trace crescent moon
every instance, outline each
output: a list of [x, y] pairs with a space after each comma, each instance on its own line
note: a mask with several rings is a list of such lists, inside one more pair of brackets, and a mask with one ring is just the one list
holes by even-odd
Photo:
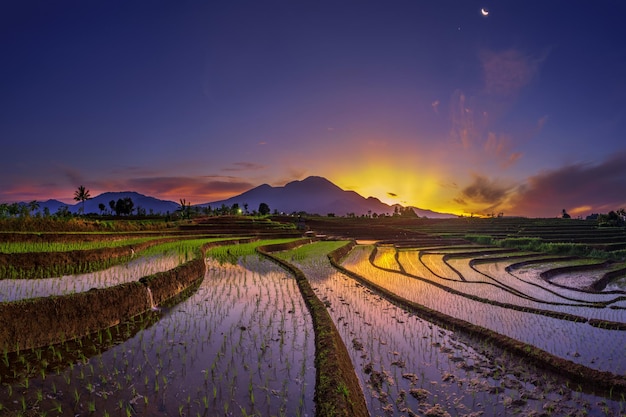
[[483, 8], [481, 8], [481, 13], [483, 16], [487, 16], [489, 15], [489, 11], [487, 9]]

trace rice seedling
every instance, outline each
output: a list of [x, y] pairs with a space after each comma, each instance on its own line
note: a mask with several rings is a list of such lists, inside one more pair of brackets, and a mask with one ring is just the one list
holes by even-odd
[[14, 301], [39, 297], [45, 297], [53, 295], [64, 295], [88, 291], [94, 288], [105, 288], [123, 283], [136, 281], [145, 276], [170, 270], [181, 264], [181, 260], [178, 254], [169, 252], [169, 253], [147, 257], [139, 257], [126, 264], [119, 265], [89, 273], [77, 275], [66, 275], [61, 277], [32, 280], [0, 280], [0, 301]]
[[[16, 357], [31, 376], [26, 380], [2, 384], [22, 390], [27, 383], [29, 394], [22, 397], [4, 389], [0, 403], [20, 411], [35, 404], [51, 413], [72, 410], [80, 414], [97, 412], [107, 416], [109, 408], [127, 415], [147, 414], [150, 406], [168, 414], [201, 415], [228, 414], [234, 411], [249, 415], [311, 415], [315, 369], [312, 362], [313, 333], [306, 309], [291, 276], [255, 255], [255, 247], [276, 241], [258, 242], [211, 248], [207, 251], [207, 273], [201, 286], [186, 300], [168, 309], [159, 322], [134, 334], [131, 321], [120, 330], [124, 342], [106, 330], [94, 334], [95, 345], [110, 344], [108, 350], [97, 350], [93, 344], [85, 344], [75, 356], [68, 360], [62, 344], [20, 352]], [[518, 407], [522, 394], [516, 384], [520, 382], [529, 386], [534, 374], [516, 374], [513, 365], [493, 365], [494, 358], [504, 358], [502, 354], [482, 353], [494, 349], [487, 341], [470, 341], [443, 327], [415, 318], [329, 266], [326, 255], [347, 242], [321, 242], [284, 252], [280, 256], [304, 270], [319, 297], [326, 300], [328, 309], [347, 346], [373, 415], [391, 412], [420, 412], [420, 402], [408, 393], [414, 388], [429, 389], [428, 404], [458, 414], [470, 407], [494, 415], [512, 411], [529, 414], [542, 411], [539, 388], [527, 403]], [[599, 369], [605, 369], [610, 360], [623, 353], [623, 340], [602, 323], [595, 330], [585, 322], [590, 317], [622, 322], [624, 309], [589, 307], [592, 299], [618, 308], [621, 302], [604, 294], [569, 297], [547, 291], [547, 287], [531, 286], [506, 271], [507, 263], [496, 273], [492, 262], [481, 263], [475, 268], [468, 263], [471, 258], [447, 257], [453, 248], [419, 257], [415, 251], [381, 247], [370, 262], [371, 250], [357, 248], [344, 259], [344, 265], [405, 298], [510, 335], [526, 335], [533, 351], [537, 347], [567, 356], [567, 351], [581, 354], [570, 359], [583, 363], [591, 360], [584, 346], [589, 337], [597, 338], [601, 357], [593, 360]], [[153, 246], [127, 264], [143, 258], [151, 269], [165, 253], [179, 263], [197, 257], [208, 238]], [[40, 361], [65, 358], [67, 366], [54, 365], [57, 375], [26, 365], [28, 356]], [[562, 392], [551, 388], [561, 410], [574, 410], [574, 400], [567, 399], [572, 389], [564, 385]], [[590, 405], [592, 412], [618, 411], [625, 401], [610, 391], [606, 410]], [[586, 311], [567, 323], [562, 318], [534, 314], [539, 304], [548, 311], [571, 314]], [[581, 390], [576, 400], [596, 404], [598, 397]], [[440, 283], [440, 287], [406, 276], [421, 267], [419, 276]], [[11, 357], [3, 353], [0, 366], [15, 368]], [[64, 291], [84, 291], [76, 279]], [[496, 303], [516, 304], [518, 311], [502, 308]], [[109, 285], [105, 277], [87, 288]], [[479, 302], [471, 297], [484, 298], [497, 304]], [[77, 265], [76, 270], [88, 270], [94, 266]], [[136, 276], [150, 275], [147, 270], [138, 270]], [[363, 345], [351, 344], [357, 336]], [[559, 345], [568, 339], [568, 348]]]
[[[531, 313], [525, 313], [516, 305], [501, 305], [488, 304], [466, 297], [466, 292], [460, 287], [453, 292], [449, 291], [450, 284], [433, 285], [433, 282], [415, 279], [401, 274], [375, 268], [367, 259], [368, 253], [367, 248], [359, 249], [355, 248], [349, 257], [343, 263], [350, 269], [408, 300], [414, 300], [433, 309], [488, 328], [528, 343], [534, 343], [539, 347], [551, 353], [557, 352], [563, 357], [567, 357], [581, 363], [590, 364], [593, 358], [600, 356], [603, 361], [594, 360], [593, 367], [615, 370], [615, 361], [607, 358], [614, 358], [619, 345], [625, 342], [621, 334], [615, 335], [590, 329], [586, 323], [566, 320], [559, 320], [559, 316], [552, 317], [544, 313], [536, 314], [536, 309]], [[571, 335], [591, 335], [603, 341], [604, 354], [593, 353], [582, 345], [553, 344], [557, 334], [564, 340], [578, 341], [585, 340]], [[550, 309], [561, 312], [572, 317], [573, 310], [568, 310], [568, 306], [557, 306]], [[582, 306], [590, 314], [599, 315], [598, 309], [592, 309]], [[567, 356], [568, 351], [575, 351], [582, 354], [573, 358]], [[456, 283], [461, 286], [466, 283]], [[608, 365], [610, 361], [614, 365]], [[602, 368], [603, 363], [606, 368]]]
[[49, 252], [66, 252], [71, 251], [118, 247], [122, 246], [135, 245], [157, 239], [154, 237], [143, 237], [141, 238], [127, 239], [69, 242], [4, 242], [0, 241], [0, 253], [5, 253], [9, 254], [18, 253]]
[[[239, 265], [221, 265], [209, 259], [209, 268], [203, 283], [191, 297], [168, 311], [168, 315], [152, 326], [140, 331], [137, 336], [90, 359], [90, 344], [77, 345], [79, 365], [72, 362], [60, 375], [47, 375], [48, 384], [64, 380], [64, 391], [72, 394], [55, 400], [78, 413], [110, 409], [116, 402], [121, 414], [129, 412], [141, 414], [142, 409], [154, 403], [171, 414], [177, 414], [178, 396], [184, 398], [182, 411], [185, 415], [216, 414], [231, 410], [230, 403], [248, 404], [246, 409], [249, 414], [268, 409], [273, 414], [284, 408], [284, 414], [295, 415], [299, 403], [311, 413], [315, 373], [311, 363], [313, 344], [310, 319], [293, 278], [277, 266], [254, 255], [240, 260]], [[115, 338], [103, 331], [93, 334], [94, 343], [100, 343]], [[297, 383], [293, 384], [285, 365], [301, 370]], [[287, 359], [278, 347], [280, 340], [292, 349]], [[60, 351], [60, 345], [41, 350], [52, 357]], [[119, 329], [123, 333], [132, 334], [130, 322]], [[43, 402], [52, 410], [52, 400], [44, 397]], [[183, 391], [190, 386], [204, 387], [196, 391]], [[300, 397], [292, 406], [286, 399]], [[265, 395], [273, 390], [281, 395]], [[205, 372], [197, 372], [198, 363]], [[105, 391], [106, 398], [95, 393]]]
[[207, 257], [215, 259], [221, 264], [228, 263], [236, 263], [241, 258], [256, 254], [255, 250], [256, 247], [268, 244], [277, 244], [290, 242], [297, 239], [291, 238], [286, 238], [284, 239], [258, 240], [247, 243], [240, 243], [225, 245], [221, 245], [212, 247], [207, 250], [206, 255]]
[[[352, 359], [366, 393], [373, 392], [373, 398], [367, 402], [372, 414], [384, 414], [396, 400], [401, 398], [401, 391], [408, 392], [410, 382], [400, 377], [399, 365], [416, 369], [418, 383], [436, 379], [466, 381], [476, 375], [480, 378], [482, 374], [476, 372], [490, 366], [488, 356], [481, 357], [475, 348], [466, 347], [458, 351], [462, 344], [451, 339], [452, 335], [425, 321], [401, 319], [395, 306], [380, 307], [382, 300], [363, 287], [328, 267], [320, 267], [325, 261], [324, 256], [317, 260], [310, 259], [306, 262], [295, 262], [296, 258], [287, 251], [279, 256], [297, 263], [317, 289], [318, 295], [324, 294], [330, 304], [329, 312], [335, 319], [336, 325], [343, 335], [346, 345], [351, 345], [355, 336], [368, 341], [363, 347], [351, 351]], [[436, 291], [426, 285], [419, 286], [400, 275], [371, 268], [369, 261], [353, 261], [351, 257], [366, 258], [369, 252], [357, 248], [342, 262], [375, 282], [409, 298], [432, 302], [434, 308], [441, 309], [447, 306], [453, 307], [451, 311], [476, 313], [475, 302], [459, 299], [456, 307], [453, 302], [441, 303], [451, 294]], [[468, 385], [459, 385], [451, 392], [448, 385], [433, 401], [451, 409], [460, 405], [477, 411], [477, 404], [492, 415], [504, 413], [504, 406], [497, 398], [504, 393], [512, 398], [511, 404], [522, 404], [517, 399], [519, 395], [515, 390], [499, 389], [494, 393], [488, 386], [465, 392], [462, 387]], [[528, 410], [540, 410], [541, 401], [527, 401], [521, 408]], [[410, 409], [417, 409], [418, 405], [405, 395], [402, 399]], [[566, 392], [561, 399], [565, 408], [574, 409], [575, 405], [567, 400]], [[431, 340], [426, 347], [416, 348], [415, 342]], [[487, 346], [484, 340], [475, 344], [484, 351]], [[511, 378], [509, 371], [504, 371], [499, 378]], [[446, 344], [456, 346], [449, 350], [443, 348]], [[393, 383], [385, 383], [387, 377], [392, 377]], [[419, 358], [419, 352], [423, 352], [426, 357]], [[382, 329], [393, 333], [381, 334]], [[376, 314], [367, 313], [376, 308]], [[464, 361], [456, 362], [463, 355]], [[532, 375], [524, 378], [533, 379]], [[419, 326], [419, 330], [412, 326]]]

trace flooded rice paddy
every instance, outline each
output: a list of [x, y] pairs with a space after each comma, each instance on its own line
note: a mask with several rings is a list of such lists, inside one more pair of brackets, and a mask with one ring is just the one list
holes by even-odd
[[136, 281], [145, 276], [170, 270], [178, 266], [187, 260], [184, 256], [174, 253], [139, 257], [124, 264], [116, 265], [106, 269], [89, 273], [68, 275], [51, 278], [27, 279], [6, 279], [0, 280], [0, 302], [21, 300], [31, 298], [70, 294], [88, 291], [94, 288], [104, 288], [128, 282]]
[[[477, 340], [472, 340], [424, 320], [391, 303], [333, 268], [324, 256], [295, 262], [311, 282], [319, 298], [324, 301], [350, 353], [357, 374], [363, 387], [371, 416], [427, 416], [576, 415], [619, 415], [624, 412], [625, 401], [610, 401], [583, 392], [562, 379], [508, 355], [495, 347]], [[284, 258], [291, 259], [287, 252]]]
[[293, 277], [271, 262], [252, 256], [242, 259], [238, 265], [220, 264], [210, 260], [204, 281], [192, 296], [172, 308], [161, 310], [158, 322], [102, 353], [91, 356], [85, 351], [81, 359], [44, 376], [37, 373], [15, 382], [4, 383], [0, 389], [0, 410], [35, 411], [37, 415], [162, 416], [223, 416], [238, 415], [313, 416], [315, 376], [314, 359], [314, 335], [309, 315]]
[[[113, 341], [109, 329], [73, 346], [73, 355], [46, 366], [46, 358], [64, 349], [59, 346], [2, 356], [9, 368], [20, 369], [21, 375], [2, 375], [0, 381], [0, 416], [33, 415], [66, 416], [315, 416], [315, 337], [309, 313], [293, 277], [275, 264], [256, 255], [240, 257], [235, 265], [207, 259], [207, 271], [201, 285], [186, 299], [172, 307], [160, 307], [147, 325], [121, 324], [121, 336]], [[312, 250], [305, 256], [295, 250], [283, 252], [281, 256], [301, 269], [326, 307], [347, 347], [371, 416], [626, 416], [626, 398], [599, 396], [481, 340], [438, 326], [392, 303], [332, 267], [324, 250]], [[535, 308], [625, 322], [624, 300], [617, 294], [590, 294], [561, 288], [557, 291], [532, 268], [508, 269], [512, 260], [470, 263], [471, 257], [445, 258], [445, 252], [419, 255], [417, 250], [401, 250], [397, 257], [394, 248], [381, 248], [374, 261], [369, 261], [372, 245], [356, 245], [341, 265], [404, 298], [533, 345], [548, 352], [596, 369], [626, 374], [626, 331], [601, 329], [584, 322], [570, 321], [482, 302], [460, 294]], [[29, 290], [17, 290], [7, 284], [0, 292], [12, 300], [82, 291], [133, 280], [177, 266], [182, 261], [176, 255], [130, 262], [98, 273], [58, 278], [67, 284], [52, 285], [53, 280], [28, 280], [34, 284]], [[26, 358], [39, 358], [39, 366], [30, 366]]]
[[[623, 375], [626, 371], [626, 332], [595, 327], [583, 321], [572, 321], [551, 317], [533, 312], [513, 309], [470, 298], [466, 294], [476, 295], [491, 301], [500, 301], [487, 291], [492, 291], [502, 294], [506, 292], [490, 285], [488, 290], [458, 279], [443, 279], [431, 273], [430, 280], [418, 279], [413, 276], [380, 268], [369, 262], [369, 256], [373, 247], [357, 246], [343, 262], [344, 266], [373, 282], [408, 300], [418, 303], [456, 318], [470, 322], [532, 345], [552, 354], [595, 369], [612, 372]], [[612, 300], [619, 298], [614, 294], [588, 294], [590, 298], [599, 297], [609, 303], [603, 308], [589, 308], [586, 301], [579, 306], [559, 305], [540, 303], [542, 309], [562, 311], [582, 316], [599, 317], [618, 322], [626, 322], [626, 310], [611, 308]], [[514, 304], [533, 308], [537, 302], [518, 295], [508, 293], [507, 297], [516, 297]], [[417, 260], [416, 253], [405, 255]], [[623, 306], [623, 301], [615, 302], [618, 307]], [[588, 297], [583, 293], [578, 293], [578, 297]], [[405, 260], [400, 253], [403, 265]], [[457, 291], [452, 293], [449, 288]]]

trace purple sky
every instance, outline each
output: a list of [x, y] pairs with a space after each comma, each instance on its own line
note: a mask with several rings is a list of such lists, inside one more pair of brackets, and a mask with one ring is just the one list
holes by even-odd
[[227, 198], [264, 183], [279, 185], [311, 175], [324, 176], [341, 187], [388, 202], [461, 214], [497, 213], [554, 218], [565, 208], [574, 217], [626, 207], [626, 24], [626, 1], [614, 0], [593, 2], [576, 0], [298, 1], [62, 1], [19, 0], [0, 3], [0, 138], [0, 202], [58, 199], [70, 203], [78, 185], [84, 185], [94, 196], [102, 192], [130, 190], [173, 201], [183, 198], [195, 204]]

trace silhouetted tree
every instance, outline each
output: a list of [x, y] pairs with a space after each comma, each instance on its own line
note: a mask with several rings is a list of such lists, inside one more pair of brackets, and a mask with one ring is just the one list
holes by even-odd
[[624, 222], [623, 218], [620, 212], [611, 211], [607, 214], [600, 214], [598, 217], [598, 226], [623, 226]]
[[400, 208], [400, 216], [405, 217], [409, 217], [418, 218], [418, 217], [414, 210], [410, 207]]
[[56, 217], [62, 218], [66, 218], [71, 216], [68, 206], [64, 205], [58, 208], [56, 213], [55, 214]]
[[81, 202], [83, 202], [82, 203], [81, 211], [84, 216], [84, 207], [85, 201], [91, 198], [89, 190], [88, 190], [82, 185], [81, 184], [75, 192], [74, 199], [75, 200]]
[[32, 214], [37, 211], [39, 210], [40, 206], [39, 202], [35, 200], [34, 200], [29, 203], [28, 202], [28, 206], [30, 214]]
[[20, 212], [20, 207], [18, 203], [11, 203], [8, 207], [8, 213], [10, 217], [17, 217]]
[[106, 207], [104, 203], [99, 203], [99, 205], [98, 206], [101, 212], [101, 215], [103, 215], [106, 209]]
[[134, 205], [133, 200], [129, 197], [124, 197], [126, 198], [121, 198], [116, 201], [115, 205], [115, 209], [116, 215], [120, 216], [121, 215], [131, 215], [133, 211]]
[[571, 217], [566, 211], [566, 209], [563, 209], [562, 212], [562, 218], [567, 219], [571, 218]]
[[180, 214], [181, 218], [185, 219], [189, 219], [191, 216], [191, 207], [190, 202], [188, 202], [183, 198], [184, 199], [180, 199], [180, 206], [177, 210]]
[[270, 212], [270, 208], [268, 204], [261, 202], [263, 203], [260, 203], [258, 211], [260, 215], [268, 215]]

